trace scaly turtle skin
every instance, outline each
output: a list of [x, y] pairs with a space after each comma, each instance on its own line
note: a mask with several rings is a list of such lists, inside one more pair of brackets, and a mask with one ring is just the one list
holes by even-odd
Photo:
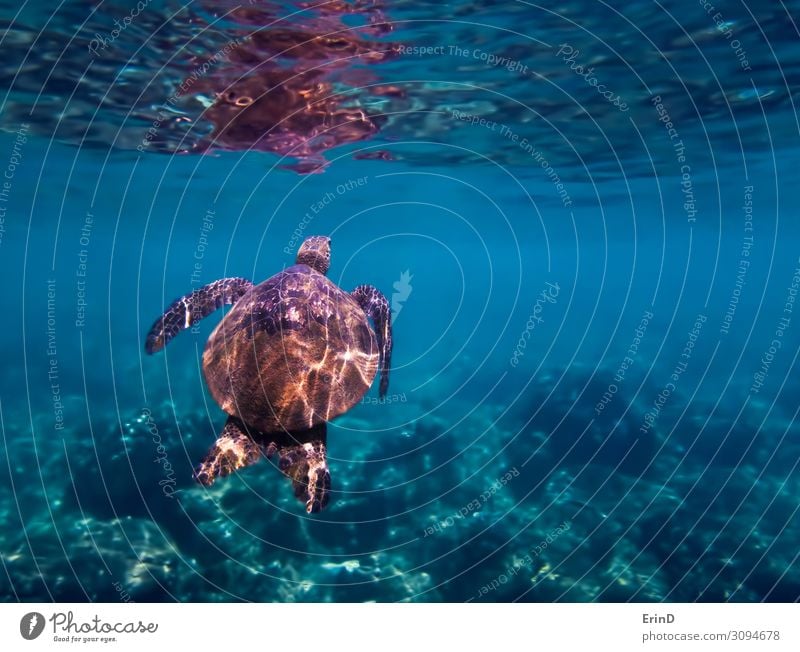
[[[213, 397], [230, 416], [221, 434], [194, 474], [198, 481], [206, 485], [265, 456], [278, 455], [278, 467], [292, 479], [296, 495], [306, 502], [307, 512], [317, 512], [328, 503], [330, 480], [326, 459], [326, 423], [354, 406], [369, 388], [379, 367], [381, 397], [387, 392], [392, 340], [389, 306], [385, 297], [372, 286], [359, 286], [349, 295], [326, 278], [330, 254], [330, 239], [318, 236], [307, 238], [299, 251], [295, 264], [258, 285], [241, 278], [221, 279], [175, 301], [152, 327], [145, 342], [148, 354], [160, 350], [177, 334], [223, 305], [234, 305], [210, 336], [203, 356], [203, 371]], [[375, 323], [375, 332], [370, 328], [368, 317]]]

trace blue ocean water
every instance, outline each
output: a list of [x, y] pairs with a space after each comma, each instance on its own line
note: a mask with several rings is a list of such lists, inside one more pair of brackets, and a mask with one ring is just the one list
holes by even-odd
[[[363, 2], [149, 2], [134, 14], [131, 3], [2, 4], [3, 27], [0, 243], [6, 310], [1, 395], [0, 596], [4, 601], [795, 601], [800, 598], [799, 455], [800, 232], [797, 194], [800, 3], [610, 2]], [[143, 338], [170, 301], [220, 277], [242, 276], [259, 282], [293, 263], [301, 239], [313, 233], [332, 237], [331, 280], [348, 290], [367, 282], [381, 289], [392, 305], [395, 342], [388, 397], [381, 401], [374, 386], [355, 407], [329, 424], [328, 451], [333, 487], [329, 507], [309, 516], [273, 463], [261, 462], [203, 488], [191, 473], [226, 422], [202, 379], [202, 350], [222, 311], [180, 334], [160, 355], [146, 356]]]

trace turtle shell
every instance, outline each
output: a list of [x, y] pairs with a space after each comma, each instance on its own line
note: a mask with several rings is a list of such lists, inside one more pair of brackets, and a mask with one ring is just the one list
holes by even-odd
[[210, 336], [203, 357], [204, 373], [212, 395], [223, 410], [262, 432], [310, 428], [344, 413], [359, 401], [371, 385], [379, 363], [379, 349], [366, 315], [354, 299], [317, 271], [303, 264], [290, 267], [253, 288], [238, 300]]

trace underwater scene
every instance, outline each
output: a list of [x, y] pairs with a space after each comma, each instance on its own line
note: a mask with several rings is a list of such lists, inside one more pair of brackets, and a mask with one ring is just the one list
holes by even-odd
[[800, 119], [800, 1], [670, 0], [528, 2], [396, 0], [115, 0], [18, 3], [2, 0], [0, 239], [5, 321], [0, 382], [0, 600], [15, 601], [496, 602], [793, 602], [800, 599], [800, 299]]

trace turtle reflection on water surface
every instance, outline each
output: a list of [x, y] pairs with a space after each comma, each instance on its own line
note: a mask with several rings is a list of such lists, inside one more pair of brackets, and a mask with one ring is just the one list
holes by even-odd
[[[315, 235], [302, 242], [295, 264], [258, 285], [241, 278], [223, 278], [176, 300], [155, 323], [146, 338], [146, 352], [153, 353], [164, 347], [174, 336], [224, 305], [234, 305], [208, 338], [203, 357], [203, 371], [212, 396], [229, 416], [220, 436], [195, 471], [196, 480], [205, 485], [240, 468], [277, 454], [279, 469], [292, 480], [295, 495], [305, 502], [307, 512], [318, 512], [329, 502], [330, 476], [326, 459], [326, 422], [345, 412], [362, 399], [380, 368], [380, 397], [386, 396], [392, 348], [392, 338], [389, 305], [383, 294], [370, 285], [359, 285], [351, 294], [343, 291], [326, 277], [330, 259], [330, 238]], [[368, 318], [374, 322], [375, 331], [370, 328]]]

